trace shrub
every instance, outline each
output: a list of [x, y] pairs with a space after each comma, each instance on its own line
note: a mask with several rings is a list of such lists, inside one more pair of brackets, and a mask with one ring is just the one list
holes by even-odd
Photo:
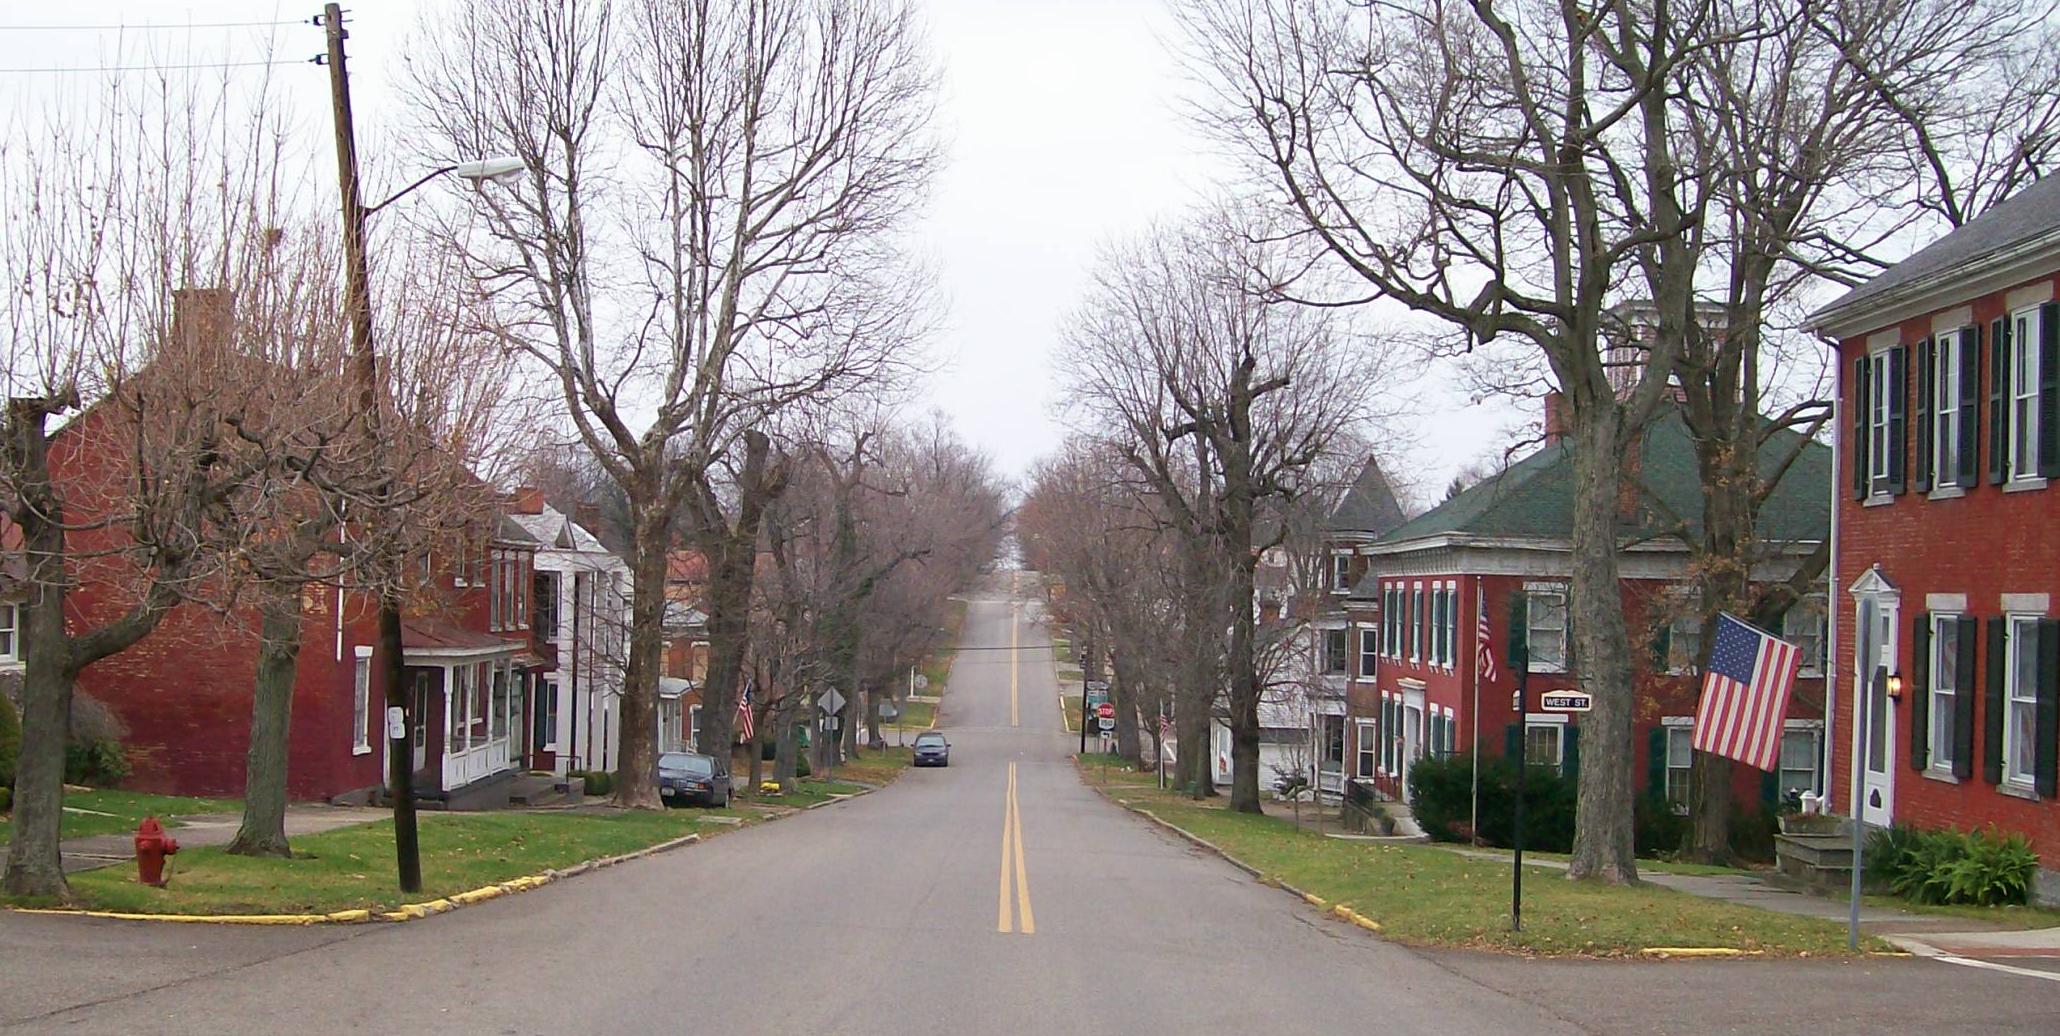
[[2027, 902], [2039, 861], [2023, 835], [1992, 830], [1967, 834], [1946, 829], [1923, 831], [1902, 827], [1875, 835], [1870, 845], [1877, 853], [1875, 864], [1886, 876], [1893, 893], [1916, 902], [1931, 904], [1967, 904], [1989, 906]]
[[1685, 845], [1690, 818], [1675, 811], [1673, 804], [1662, 795], [1646, 795], [1637, 801], [1634, 808], [1634, 844], [1636, 854], [1642, 857], [1677, 852]]
[[68, 783], [99, 787], [116, 786], [130, 775], [131, 769], [121, 742], [110, 739], [93, 740], [75, 740], [67, 742], [65, 750], [64, 780]]
[[19, 718], [12, 701], [4, 694], [0, 694], [0, 789], [11, 789], [13, 785], [21, 737]]
[[1779, 830], [1780, 806], [1770, 803], [1761, 802], [1750, 805], [1734, 804], [1730, 827], [1730, 839], [1732, 851], [1740, 860], [1766, 863], [1774, 861], [1774, 839]]
[[4, 787], [0, 787], [0, 813], [6, 813], [11, 812], [11, 789]]
[[614, 788], [614, 775], [607, 771], [586, 770], [575, 774], [583, 778], [585, 794], [595, 796], [611, 795]]
[[[1443, 758], [1419, 760], [1410, 767], [1411, 807], [1421, 827], [1435, 839], [1461, 840], [1472, 813], [1472, 761], [1469, 755], [1455, 755]], [[1525, 848], [1566, 852], [1572, 845], [1576, 800], [1575, 781], [1547, 767], [1525, 767], [1523, 777], [1525, 792]], [[1505, 759], [1483, 760], [1480, 771], [1479, 837], [1488, 844], [1503, 847], [1512, 845], [1518, 768]]]

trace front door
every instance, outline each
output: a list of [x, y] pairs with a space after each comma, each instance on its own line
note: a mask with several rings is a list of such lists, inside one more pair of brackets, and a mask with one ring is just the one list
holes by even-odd
[[1401, 779], [1403, 789], [1409, 788], [1409, 773], [1415, 759], [1419, 757], [1421, 742], [1420, 732], [1424, 713], [1421, 705], [1412, 703], [1405, 706], [1402, 728], [1403, 742], [1402, 746]]
[[1897, 606], [1890, 600], [1870, 598], [1861, 600], [1860, 613], [1861, 634], [1856, 667], [1860, 701], [1865, 707], [1866, 723], [1857, 725], [1864, 744], [1861, 751], [1863, 766], [1861, 817], [1866, 824], [1885, 828], [1893, 822], [1896, 731], [1895, 704], [1888, 696], [1888, 675], [1897, 672]]

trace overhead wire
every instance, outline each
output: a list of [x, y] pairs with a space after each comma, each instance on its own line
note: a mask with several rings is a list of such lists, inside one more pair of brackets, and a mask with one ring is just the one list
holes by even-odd
[[[31, 24], [0, 25], [0, 32], [45, 31], [118, 32], [276, 27], [307, 24], [302, 19], [283, 20], [126, 24], [121, 23]], [[256, 60], [145, 65], [14, 67], [0, 68], [0, 74], [100, 73], [147, 72], [270, 66], [283, 63], [276, 60]]]
[[118, 23], [90, 24], [34, 24], [0, 25], [0, 31], [124, 31], [133, 30], [144, 31], [254, 27], [265, 27], [306, 24], [303, 20], [290, 20], [189, 23], [126, 24]]
[[0, 68], [0, 74], [26, 73], [87, 73], [142, 72], [253, 67], [303, 63], [298, 61], [257, 60], [249, 61], [155, 65], [56, 67], [22, 67]]

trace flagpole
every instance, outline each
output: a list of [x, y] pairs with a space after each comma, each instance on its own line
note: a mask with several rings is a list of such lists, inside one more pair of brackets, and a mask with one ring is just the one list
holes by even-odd
[[1478, 813], [1480, 764], [1479, 748], [1481, 664], [1482, 646], [1479, 642], [1483, 631], [1487, 628], [1482, 577], [1476, 576], [1476, 593], [1477, 613], [1475, 661], [1473, 669], [1473, 687], [1471, 711], [1471, 746], [1472, 774], [1470, 828], [1473, 845], [1480, 845]]

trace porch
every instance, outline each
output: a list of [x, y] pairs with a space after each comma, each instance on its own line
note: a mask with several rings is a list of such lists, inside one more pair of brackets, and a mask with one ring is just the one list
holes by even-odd
[[525, 711], [541, 662], [532, 656], [518, 655], [519, 644], [450, 626], [407, 624], [403, 628], [404, 661], [409, 690], [411, 764], [417, 798], [453, 809], [493, 808], [505, 804], [514, 777], [527, 768], [529, 752]]

